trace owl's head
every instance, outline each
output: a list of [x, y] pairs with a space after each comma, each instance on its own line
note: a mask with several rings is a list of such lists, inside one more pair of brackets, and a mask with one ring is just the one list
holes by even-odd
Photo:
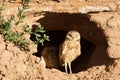
[[80, 35], [79, 32], [75, 31], [69, 31], [66, 36], [66, 39], [70, 41], [78, 41], [79, 43], [80, 39]]

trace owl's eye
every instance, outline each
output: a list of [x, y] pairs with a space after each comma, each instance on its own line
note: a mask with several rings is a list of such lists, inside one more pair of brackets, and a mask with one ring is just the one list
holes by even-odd
[[66, 37], [66, 39], [70, 41], [71, 39], [72, 38]]
[[71, 37], [73, 36], [71, 34], [67, 34]]
[[78, 34], [76, 34], [76, 37], [80, 35]]

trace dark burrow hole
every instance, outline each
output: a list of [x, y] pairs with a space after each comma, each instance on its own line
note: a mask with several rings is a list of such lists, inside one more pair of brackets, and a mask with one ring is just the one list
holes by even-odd
[[[60, 45], [64, 40], [67, 32], [71, 30], [75, 30], [79, 32], [81, 35], [81, 40], [80, 42], [81, 46], [81, 50], [82, 54], [74, 61], [72, 63], [72, 69], [73, 73], [77, 73], [84, 70], [88, 69], [89, 67], [102, 65], [106, 64], [107, 57], [106, 54], [107, 44], [106, 39], [101, 29], [97, 28], [97, 24], [93, 22], [91, 22], [88, 15], [77, 14], [59, 13], [45, 13], [43, 18], [39, 19], [38, 21], [43, 27], [44, 25], [45, 31], [46, 29], [46, 34], [49, 35], [50, 39], [50, 41], [45, 41], [44, 46], [41, 46], [41, 44], [38, 44], [37, 50], [39, 51], [35, 54], [33, 55], [39, 56], [37, 57], [43, 56], [46, 62], [46, 67], [52, 69], [50, 68], [55, 68], [62, 71], [65, 71], [64, 67], [60, 66], [59, 63], [59, 57], [58, 59], [59, 51], [59, 47]], [[31, 39], [34, 40], [35, 38], [35, 36], [33, 35], [31, 35]]]

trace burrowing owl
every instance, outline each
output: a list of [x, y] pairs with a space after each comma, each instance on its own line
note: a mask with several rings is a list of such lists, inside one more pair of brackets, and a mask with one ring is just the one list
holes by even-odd
[[67, 69], [67, 65], [68, 65], [70, 72], [71, 75], [72, 73], [71, 66], [71, 62], [75, 60], [79, 55], [80, 57], [81, 52], [80, 39], [80, 34], [76, 31], [69, 31], [66, 36], [66, 37], [64, 41], [60, 46], [59, 49], [59, 58], [60, 64], [61, 66], [65, 66], [65, 70], [67, 74], [68, 73]]

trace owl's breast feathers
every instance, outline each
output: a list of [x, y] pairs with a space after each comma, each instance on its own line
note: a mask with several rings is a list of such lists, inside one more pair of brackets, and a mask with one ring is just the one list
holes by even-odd
[[81, 47], [80, 48], [80, 43], [77, 43], [66, 41], [60, 45], [60, 48], [59, 51], [60, 49], [59, 53], [59, 57], [60, 65], [64, 66], [65, 63], [71, 62], [75, 60], [81, 53], [80, 51]]

